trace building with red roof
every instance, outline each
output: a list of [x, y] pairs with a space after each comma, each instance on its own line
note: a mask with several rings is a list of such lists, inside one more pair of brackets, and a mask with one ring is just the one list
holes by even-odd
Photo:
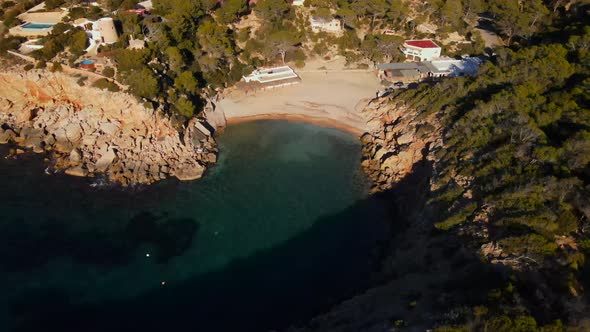
[[410, 58], [414, 61], [429, 61], [433, 59], [441, 56], [441, 47], [439, 46], [433, 41], [429, 39], [425, 39], [421, 40], [406, 40], [400, 50], [405, 54], [407, 58]]

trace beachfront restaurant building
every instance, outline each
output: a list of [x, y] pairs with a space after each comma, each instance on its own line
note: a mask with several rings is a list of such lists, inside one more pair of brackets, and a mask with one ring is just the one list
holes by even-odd
[[263, 89], [267, 89], [299, 83], [300, 79], [299, 77], [291, 67], [287, 66], [277, 66], [279, 67], [263, 68], [257, 69], [248, 75], [242, 77], [245, 83], [254, 84], [259, 88]]
[[429, 39], [423, 39], [421, 40], [406, 40], [400, 48], [401, 51], [405, 56], [413, 61], [428, 61], [432, 60], [441, 56], [441, 47], [439, 46], [433, 41]]
[[391, 63], [379, 64], [377, 65], [378, 73], [378, 78], [382, 81], [386, 81], [394, 83], [400, 82], [405, 83], [409, 83], [421, 81], [429, 76], [429, 68], [420, 62], [412, 62], [410, 63]]
[[400, 82], [407, 83], [418, 82], [427, 79], [435, 79], [447, 77], [454, 77], [468, 75], [476, 75], [479, 67], [483, 61], [480, 57], [466, 57], [462, 59], [454, 59], [447, 57], [442, 57], [430, 61], [377, 64], [378, 78], [382, 81], [386, 81], [394, 83]]

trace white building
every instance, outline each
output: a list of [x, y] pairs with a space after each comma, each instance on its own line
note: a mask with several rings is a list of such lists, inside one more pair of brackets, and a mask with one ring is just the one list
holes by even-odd
[[151, 0], [146, 0], [148, 1], [139, 2], [137, 5], [137, 7], [145, 9], [149, 11], [153, 10], [153, 5]]
[[405, 57], [410, 58], [414, 61], [429, 61], [433, 59], [441, 56], [441, 47], [428, 38], [423, 40], [406, 40], [400, 50], [407, 56]]
[[428, 79], [438, 79], [446, 77], [454, 77], [468, 75], [476, 75], [483, 60], [477, 57], [467, 57], [459, 60], [446, 57], [442, 57], [431, 61], [415, 62], [392, 63], [378, 64], [377, 66], [379, 79], [391, 82], [400, 82], [404, 83], [417, 82]]
[[311, 16], [310, 19], [310, 24], [313, 32], [317, 33], [323, 31], [328, 33], [337, 34], [343, 34], [343, 27], [342, 22], [338, 19], [332, 18], [334, 19], [325, 19]]
[[292, 5], [295, 6], [304, 6], [304, 0], [293, 0]]
[[482, 59], [477, 57], [466, 57], [460, 60], [453, 59], [448, 57], [443, 57], [430, 61], [424, 62], [425, 66], [429, 69], [429, 77], [454, 77], [468, 75], [476, 75], [480, 66], [482, 63]]
[[298, 76], [293, 69], [288, 66], [279, 66], [281, 67], [263, 68], [255, 70], [250, 74], [243, 77], [244, 81], [248, 83], [255, 81], [261, 83], [269, 83], [273, 82], [298, 78]]
[[134, 50], [133, 49], [137, 50], [145, 48], [146, 43], [144, 42], [146, 41], [139, 39], [135, 39], [132, 35], [130, 36], [129, 37], [129, 46], [126, 48]]
[[118, 34], [113, 19], [109, 17], [99, 19], [97, 22], [98, 24], [98, 30], [100, 34], [101, 42], [107, 44], [112, 44], [118, 42]]
[[89, 46], [86, 50], [86, 52], [95, 52], [100, 44], [112, 44], [118, 42], [118, 36], [113, 19], [108, 17], [106, 18], [102, 18], [97, 21], [91, 21], [85, 18], [81, 18], [74, 21], [73, 24], [75, 27], [79, 27], [86, 31], [89, 41]]

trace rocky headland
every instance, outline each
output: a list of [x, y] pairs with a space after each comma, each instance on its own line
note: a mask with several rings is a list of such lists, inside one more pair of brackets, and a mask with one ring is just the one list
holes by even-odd
[[175, 177], [181, 180], [193, 180], [201, 177], [207, 166], [216, 162], [218, 150], [209, 130], [197, 119], [193, 119], [183, 130], [178, 130], [163, 113], [145, 106], [137, 101], [135, 97], [121, 92], [112, 92], [78, 84], [76, 78], [57, 72], [34, 70], [26, 72], [11, 71], [0, 73], [0, 143], [14, 142], [21, 147], [30, 149], [36, 153], [50, 153], [52, 163], [49, 170], [62, 171], [73, 176], [91, 176], [104, 173], [110, 180], [126, 185], [136, 183], [148, 184], [169, 177]]
[[431, 152], [442, 148], [441, 125], [434, 114], [426, 116], [410, 108], [402, 101], [396, 100], [390, 97], [385, 97], [369, 101], [360, 111], [367, 122], [368, 132], [361, 136], [363, 161], [361, 165], [373, 183], [373, 192], [379, 192], [387, 190], [411, 173], [419, 161], [435, 159]]

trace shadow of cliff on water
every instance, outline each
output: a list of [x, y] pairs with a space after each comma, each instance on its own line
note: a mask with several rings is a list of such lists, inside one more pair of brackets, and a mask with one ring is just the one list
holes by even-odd
[[[161, 276], [154, 276], [154, 288], [133, 298], [93, 303], [81, 303], [60, 289], [41, 289], [10, 309], [16, 323], [15, 331], [55, 330], [62, 331], [266, 331], [287, 329], [291, 326], [303, 326], [305, 331], [381, 331], [394, 326], [395, 321], [402, 321], [409, 326], [427, 327], [456, 304], [478, 304], [483, 290], [497, 286], [496, 271], [485, 265], [456, 238], [445, 233], [434, 232], [424, 204], [427, 198], [431, 165], [425, 161], [415, 165], [413, 172], [387, 192], [371, 196], [336, 214], [326, 216], [315, 222], [311, 228], [283, 243], [232, 262], [216, 271], [161, 285]], [[148, 240], [155, 230], [148, 231], [152, 216], [144, 215], [127, 227], [137, 240]]]
[[[154, 276], [154, 289], [130, 299], [89, 304], [81, 304], [59, 289], [42, 289], [12, 308], [11, 316], [16, 320], [15, 331], [200, 331], [266, 331], [285, 328], [294, 323], [302, 324], [341, 301], [370, 286], [371, 277], [378, 267], [378, 244], [389, 236], [380, 197], [374, 196], [355, 204], [337, 214], [326, 216], [315, 222], [310, 229], [277, 246], [262, 250], [250, 256], [235, 260], [219, 270], [176, 282], [169, 282], [160, 286], [160, 276]], [[357, 289], [351, 289], [351, 285], [357, 285]]]
[[25, 219], [17, 218], [9, 222], [0, 222], [0, 241], [6, 249], [0, 251], [0, 270], [13, 272], [18, 271], [22, 272], [39, 267], [57, 257], [68, 257], [77, 263], [97, 266], [108, 268], [128, 264], [135, 258], [137, 249], [147, 243], [154, 247], [154, 257], [160, 263], [164, 263], [174, 256], [179, 256], [189, 248], [199, 228], [199, 223], [190, 218], [168, 218], [147, 212], [142, 212], [131, 218], [124, 228], [117, 228], [110, 230], [99, 230], [95, 227], [88, 229], [71, 227], [71, 221], [52, 218]]
[[[432, 162], [424, 158], [413, 166], [412, 171], [398, 182], [389, 190], [378, 194], [379, 199], [389, 206], [391, 218], [391, 235], [381, 255], [381, 270], [375, 283], [360, 295], [338, 305], [307, 323], [302, 325], [295, 324], [287, 330], [291, 332], [314, 331], [320, 332], [335, 331], [339, 332], [422, 331], [430, 329], [437, 323], [452, 323], [469, 314], [469, 305], [479, 305], [485, 300], [488, 290], [501, 286], [506, 277], [506, 270], [482, 262], [475, 248], [470, 248], [467, 242], [450, 232], [441, 232], [434, 229], [433, 222], [438, 220], [435, 211], [431, 210], [427, 204], [430, 192], [430, 179], [432, 172]], [[422, 152], [426, 155], [428, 146]]]

